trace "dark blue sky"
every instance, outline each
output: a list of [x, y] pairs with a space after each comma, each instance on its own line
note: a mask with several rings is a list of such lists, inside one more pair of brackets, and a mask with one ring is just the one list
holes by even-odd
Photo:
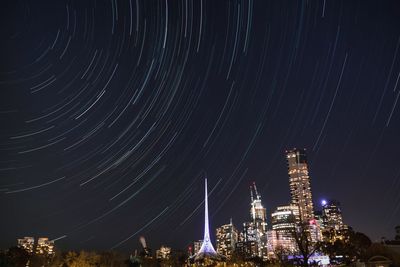
[[120, 1], [21, 1], [1, 2], [0, 87], [0, 202], [2, 213], [0, 247], [15, 245], [16, 237], [27, 236], [62, 238], [55, 244], [63, 248], [107, 249], [113, 247], [129, 251], [138, 246], [138, 237], [143, 234], [152, 248], [163, 244], [181, 248], [202, 237], [202, 217], [203, 180], [206, 173], [209, 180], [211, 229], [232, 219], [238, 226], [249, 217], [249, 184], [256, 181], [269, 217], [275, 206], [289, 203], [289, 186], [284, 150], [302, 146], [308, 150], [313, 195], [316, 208], [323, 197], [341, 201], [345, 223], [377, 240], [383, 235], [390, 239], [394, 234], [394, 226], [400, 224], [400, 166], [398, 162], [400, 123], [400, 6], [398, 1]]

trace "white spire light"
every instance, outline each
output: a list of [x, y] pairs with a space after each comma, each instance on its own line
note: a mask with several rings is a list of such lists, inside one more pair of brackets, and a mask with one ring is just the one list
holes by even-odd
[[204, 232], [204, 236], [202, 245], [196, 256], [196, 258], [207, 257], [218, 257], [218, 255], [215, 250], [211, 242], [210, 237], [209, 230], [208, 209], [208, 200], [207, 183], [207, 179], [205, 179], [205, 211]]

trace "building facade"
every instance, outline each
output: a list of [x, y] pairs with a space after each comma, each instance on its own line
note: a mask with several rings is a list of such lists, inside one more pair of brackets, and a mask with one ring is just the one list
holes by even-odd
[[171, 248], [169, 247], [161, 246], [160, 249], [156, 250], [156, 258], [160, 260], [166, 260], [170, 259], [171, 253]]
[[237, 249], [239, 249], [241, 255], [245, 258], [253, 258], [259, 256], [259, 245], [257, 235], [257, 230], [253, 222], [244, 222], [243, 225], [243, 230], [241, 235], [240, 244], [238, 244]]
[[306, 156], [306, 149], [294, 149], [292, 150], [286, 151], [286, 156], [288, 168], [289, 181], [291, 197], [291, 204], [299, 207], [300, 222], [307, 222], [314, 219], [314, 212], [312, 198], [310, 178], [309, 174], [307, 157]]
[[199, 241], [194, 241], [193, 244], [193, 254], [194, 254], [198, 253], [200, 249], [203, 242], [203, 240], [197, 240]]
[[334, 200], [329, 200], [327, 201], [322, 201], [322, 217], [323, 221], [324, 229], [328, 229], [341, 230], [344, 228], [342, 214], [339, 202]]
[[35, 243], [35, 238], [33, 237], [23, 237], [25, 238], [17, 239], [17, 246], [27, 251], [28, 253], [33, 254], [48, 256], [52, 256], [55, 254], [54, 247], [54, 241], [49, 240], [47, 237], [39, 237], [37, 243]]
[[216, 248], [218, 254], [224, 255], [227, 259], [231, 259], [232, 256], [235, 249], [236, 244], [238, 240], [239, 235], [237, 230], [233, 224], [231, 219], [230, 224], [223, 225], [216, 229]]
[[[255, 182], [250, 186], [251, 200], [250, 208], [251, 226], [246, 227], [252, 230], [254, 240], [257, 244], [257, 251], [255, 256], [257, 256], [266, 260], [268, 256], [267, 247], [267, 222], [266, 209], [262, 204], [261, 200], [261, 196], [258, 191]], [[254, 195], [253, 193], [254, 190]]]
[[29, 253], [33, 253], [34, 251], [34, 245], [35, 239], [32, 237], [23, 237], [25, 238], [17, 239], [17, 246], [23, 249]]
[[49, 240], [50, 239], [46, 238], [42, 237], [43, 238], [39, 238], [38, 241], [36, 248], [36, 254], [43, 255], [47, 255], [49, 256], [54, 254], [54, 242]]
[[285, 206], [278, 206], [275, 211], [271, 215], [271, 219], [272, 231], [269, 236], [273, 239], [269, 243], [269, 254], [271, 254], [271, 250], [274, 251], [279, 249], [289, 254], [291, 254], [297, 251], [297, 246], [294, 237], [294, 232], [300, 219], [299, 208], [295, 205], [287, 205]]

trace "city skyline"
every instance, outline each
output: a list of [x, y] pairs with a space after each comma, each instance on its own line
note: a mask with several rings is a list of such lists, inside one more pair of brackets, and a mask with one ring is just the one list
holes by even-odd
[[[68, 0], [31, 2], [23, 0], [1, 2], [0, 86], [0, 208], [4, 215], [0, 223], [0, 248], [10, 247], [21, 237], [48, 237], [59, 248], [131, 251], [144, 236], [149, 247], [186, 248], [189, 243], [202, 238], [203, 225], [204, 177], [208, 179], [210, 232], [232, 220], [239, 229], [245, 221], [250, 232], [257, 228], [256, 240], [265, 237], [263, 228], [272, 228], [270, 215], [279, 207], [303, 201], [308, 218], [312, 218], [310, 210], [322, 210], [321, 200], [337, 200], [341, 206], [333, 204], [326, 208], [324, 216], [348, 225], [377, 241], [382, 237], [391, 238], [395, 226], [400, 224], [400, 168], [397, 155], [400, 150], [400, 1], [303, 1], [295, 2], [254, 0], [212, 1], [149, 1], [145, 0], [73, 1]], [[302, 184], [289, 183], [287, 152], [295, 148], [307, 150], [307, 171], [301, 175]], [[292, 171], [296, 173], [304, 167], [299, 164]], [[257, 201], [258, 195], [262, 196], [262, 205]], [[310, 185], [311, 190], [299, 198]], [[253, 201], [254, 213], [248, 204]], [[254, 194], [251, 201], [249, 186]]]
[[[286, 156], [288, 171], [288, 185], [290, 193], [288, 202], [282, 206], [275, 206], [276, 210], [272, 210], [268, 214], [262, 203], [260, 194], [254, 181], [250, 184], [250, 190], [249, 215], [248, 222], [238, 223], [243, 226], [236, 229], [231, 216], [230, 223], [217, 227], [210, 233], [208, 209], [208, 194], [207, 177], [204, 181], [205, 198], [199, 207], [204, 206], [203, 239], [199, 240], [199, 248], [194, 250], [193, 259], [194, 261], [204, 257], [218, 258], [222, 257], [215, 251], [213, 243], [218, 248], [218, 235], [219, 229], [229, 226], [238, 231], [238, 238], [236, 242], [240, 239], [240, 232], [246, 235], [246, 231], [247, 224], [253, 222], [252, 229], [256, 229], [261, 228], [265, 235], [269, 235], [274, 240], [279, 237], [279, 233], [271, 235], [266, 232], [271, 230], [279, 232], [283, 230], [283, 239], [293, 238], [291, 233], [287, 231], [295, 228], [295, 225], [302, 222], [301, 209], [302, 203], [298, 200], [292, 201], [299, 196], [293, 195], [293, 188], [293, 172], [299, 173], [300, 181], [304, 182], [301, 177], [306, 174], [307, 192], [311, 195], [311, 188], [306, 151], [305, 148], [295, 148], [285, 151], [284, 155]], [[319, 205], [313, 205], [310, 210], [311, 217], [305, 217], [305, 222], [312, 220], [318, 220], [314, 213], [321, 213], [321, 219], [325, 220], [321, 223], [320, 227], [330, 227], [336, 230], [344, 229], [344, 225], [340, 204], [341, 203], [336, 200], [322, 198]], [[35, 237], [25, 237], [22, 239], [18, 239], [18, 245], [29, 251], [33, 248]], [[288, 243], [282, 243], [293, 253], [296, 246], [293, 240]], [[143, 236], [139, 236], [137, 244], [146, 242]], [[38, 238], [39, 242], [34, 245], [39, 247], [41, 240], [49, 240], [49, 238]], [[188, 246], [180, 249], [193, 249], [191, 241], [189, 241]], [[274, 224], [283, 223], [283, 228], [279, 227], [275, 228]], [[290, 219], [290, 226], [287, 223], [288, 216], [293, 216], [293, 220]], [[295, 158], [295, 164], [290, 162], [290, 158]], [[53, 244], [59, 238], [49, 241]], [[278, 220], [273, 216], [283, 216]], [[165, 244], [165, 242], [161, 242], [161, 250]], [[256, 251], [260, 248], [260, 258], [263, 254], [260, 247]], [[28, 242], [28, 247], [21, 242]], [[311, 196], [307, 196], [309, 200], [313, 201]], [[267, 246], [266, 239], [264, 246]], [[260, 223], [256, 223], [258, 219]], [[226, 252], [226, 248], [222, 251]], [[235, 251], [235, 246], [232, 247]]]

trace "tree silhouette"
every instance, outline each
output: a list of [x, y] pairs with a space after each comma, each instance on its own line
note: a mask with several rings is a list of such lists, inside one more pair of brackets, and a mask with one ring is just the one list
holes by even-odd
[[30, 257], [29, 253], [25, 250], [21, 248], [17, 247], [12, 247], [7, 251], [6, 256], [6, 260], [8, 265], [5, 266], [9, 267], [25, 267]]
[[321, 250], [329, 256], [331, 261], [333, 262], [337, 261], [337, 255], [342, 257], [340, 261], [348, 265], [357, 260], [367, 261], [367, 257], [366, 253], [368, 249], [372, 243], [370, 239], [364, 234], [359, 232], [355, 232], [350, 228], [343, 232], [343, 238], [334, 240], [329, 232], [324, 232], [325, 240], [328, 240], [321, 243]]
[[306, 266], [305, 267], [309, 266], [309, 260], [312, 255], [319, 250], [320, 246], [320, 244], [321, 243], [312, 241], [310, 230], [309, 223], [305, 222], [298, 224], [292, 233], [300, 254], [302, 257], [301, 262], [302, 266]]
[[287, 248], [283, 247], [285, 246], [278, 245], [274, 250], [274, 254], [276, 259], [280, 266], [288, 266], [289, 264], [288, 255], [292, 254], [291, 253], [291, 251]]

